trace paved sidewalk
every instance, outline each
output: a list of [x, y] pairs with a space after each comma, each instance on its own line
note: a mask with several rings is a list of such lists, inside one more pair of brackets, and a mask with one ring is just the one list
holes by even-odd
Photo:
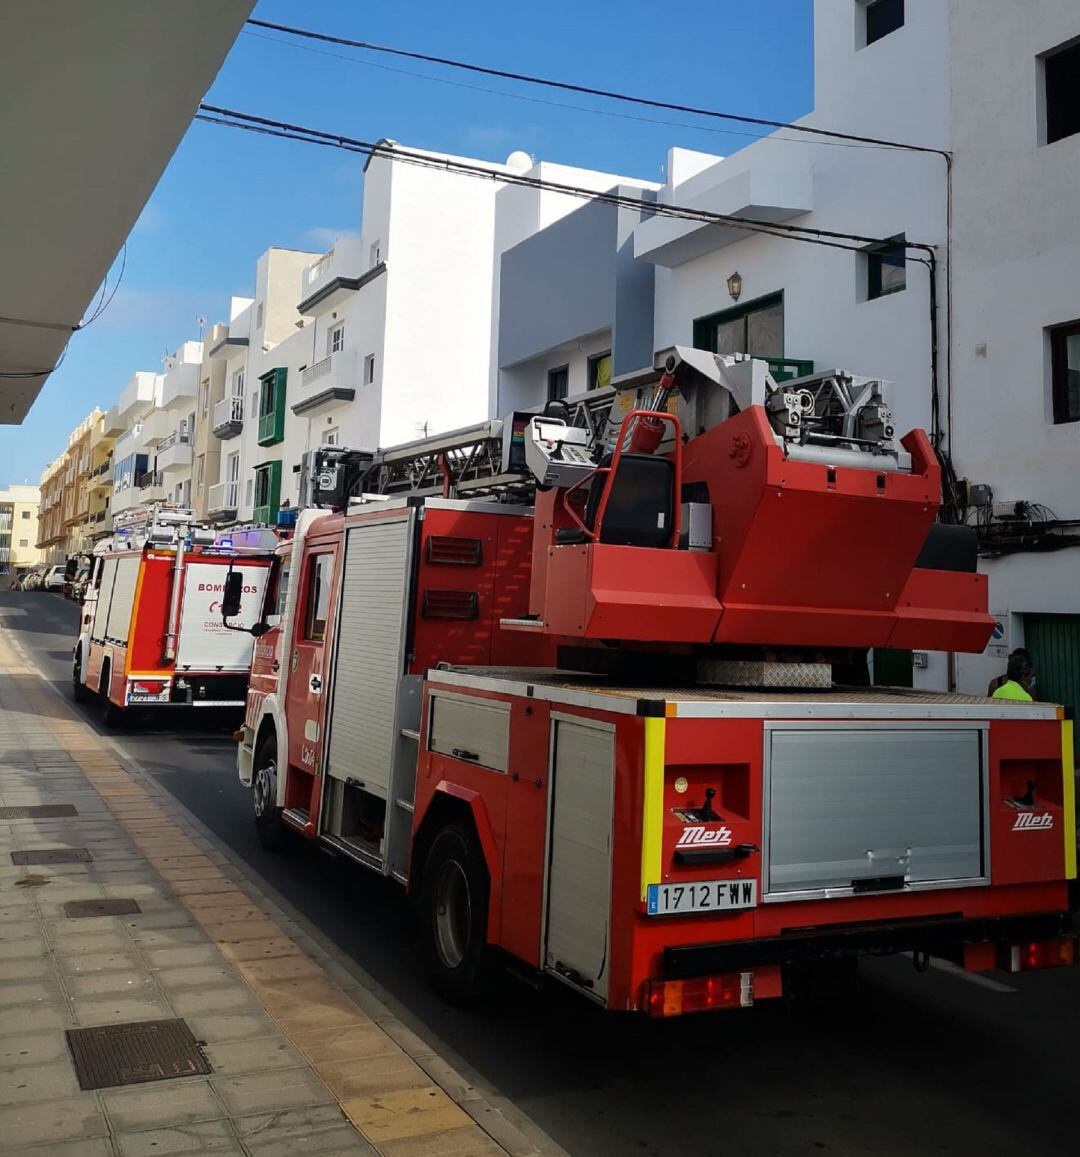
[[[164, 801], [28, 666], [0, 629], [0, 1151], [46, 1157], [212, 1153], [335, 1155], [373, 1153], [396, 1157], [524, 1157], [538, 1151], [470, 1086], [331, 961], [290, 921], [277, 918], [179, 808]], [[203, 1073], [83, 1091], [64, 1030], [178, 1019], [190, 1027]], [[120, 1071], [155, 1072], [127, 1031], [116, 1046]], [[74, 901], [134, 901], [138, 912], [96, 916]], [[86, 851], [77, 862], [17, 862], [57, 849]], [[52, 805], [51, 814], [19, 817], [19, 809]]]

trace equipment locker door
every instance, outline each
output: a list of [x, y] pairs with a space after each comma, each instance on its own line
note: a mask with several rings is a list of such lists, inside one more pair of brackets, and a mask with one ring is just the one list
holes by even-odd
[[614, 729], [609, 725], [554, 715], [552, 734], [551, 817], [550, 826], [545, 963], [547, 969], [572, 981], [603, 1000], [608, 992], [608, 942], [611, 884], [611, 848], [614, 784]]
[[305, 559], [302, 573], [294, 578], [299, 584], [286, 695], [286, 710], [290, 725], [288, 735], [289, 763], [313, 774], [319, 766], [324, 734], [323, 705], [325, 701], [325, 679], [332, 582], [335, 569], [336, 546], [314, 549]]

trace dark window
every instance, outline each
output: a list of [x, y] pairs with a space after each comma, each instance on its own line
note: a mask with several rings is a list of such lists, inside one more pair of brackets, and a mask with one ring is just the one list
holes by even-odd
[[866, 251], [867, 275], [867, 298], [871, 300], [904, 290], [906, 286], [906, 243], [901, 237]]
[[780, 294], [750, 302], [742, 306], [698, 319], [694, 323], [694, 346], [722, 354], [745, 354], [766, 359], [781, 359], [784, 351], [783, 328], [783, 303]]
[[549, 401], [565, 399], [568, 395], [569, 366], [563, 366], [548, 370], [547, 380], [548, 386], [547, 395]]
[[1080, 321], [1050, 329], [1053, 405], [1054, 423], [1080, 421]]
[[611, 350], [589, 357], [587, 364], [587, 380], [589, 390], [600, 388], [610, 385], [612, 376], [612, 361]]
[[284, 615], [286, 606], [291, 568], [291, 556], [286, 556], [282, 562], [278, 573], [276, 593], [273, 613], [279, 616]]
[[868, 46], [904, 26], [904, 0], [872, 0], [865, 7], [866, 32], [865, 41]]
[[312, 557], [310, 561], [304, 636], [306, 640], [321, 642], [325, 639], [326, 622], [328, 615], [333, 555], [329, 553], [322, 553]]
[[27, 510], [23, 510], [21, 513], [21, 519], [30, 519], [30, 512]]
[[1080, 41], [1067, 48], [1056, 50], [1044, 57], [1044, 69], [1046, 128], [1046, 143], [1050, 143], [1080, 132]]

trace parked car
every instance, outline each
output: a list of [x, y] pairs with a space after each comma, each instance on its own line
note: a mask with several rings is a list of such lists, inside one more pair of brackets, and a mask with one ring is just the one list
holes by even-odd
[[57, 565], [48, 569], [43, 576], [41, 585], [44, 590], [51, 592], [62, 592], [64, 588], [65, 578], [65, 566], [61, 565]]
[[81, 601], [82, 595], [85, 588], [89, 573], [89, 564], [83, 564], [64, 582], [63, 589], [64, 597], [76, 601]]

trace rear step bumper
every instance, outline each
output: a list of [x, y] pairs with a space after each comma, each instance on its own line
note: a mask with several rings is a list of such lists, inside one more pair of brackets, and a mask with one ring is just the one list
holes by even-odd
[[789, 935], [769, 939], [668, 947], [664, 951], [662, 976], [666, 979], [686, 979], [759, 967], [868, 955], [885, 955], [906, 952], [922, 952], [963, 963], [963, 945], [984, 942], [1027, 942], [1058, 938], [1069, 931], [1067, 917], [1063, 912], [1018, 918], [978, 919], [947, 918], [939, 920], [812, 929]]

